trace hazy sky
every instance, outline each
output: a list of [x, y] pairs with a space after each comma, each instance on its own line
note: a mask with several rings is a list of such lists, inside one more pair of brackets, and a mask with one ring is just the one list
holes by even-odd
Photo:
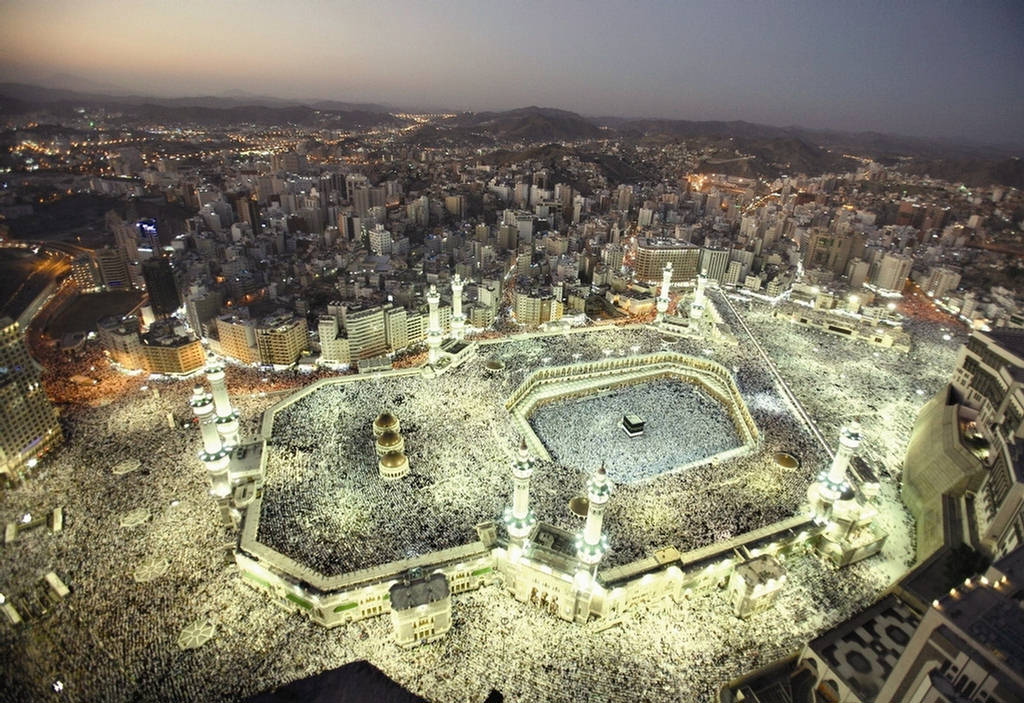
[[368, 2], [280, 0], [161, 0], [147, 3], [128, 0], [0, 0], [0, 78], [31, 82], [62, 74], [154, 95], [222, 94], [232, 90], [286, 97], [383, 102], [400, 107], [503, 109], [533, 104], [564, 108], [590, 115], [652, 116], [685, 119], [740, 119], [773, 124], [1024, 142], [1024, 0], [955, 2], [910, 0], [796, 1], [620, 2], [552, 0], [546, 2], [415, 0]]

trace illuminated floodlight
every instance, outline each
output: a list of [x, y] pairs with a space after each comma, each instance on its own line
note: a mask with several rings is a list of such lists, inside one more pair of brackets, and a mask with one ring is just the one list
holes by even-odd
[[29, 469], [34, 468], [37, 466], [38, 462], [37, 458], [33, 457], [32, 457], [27, 460], [26, 464]]

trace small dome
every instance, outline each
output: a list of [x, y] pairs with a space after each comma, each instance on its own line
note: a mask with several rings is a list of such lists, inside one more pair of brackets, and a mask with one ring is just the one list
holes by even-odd
[[386, 428], [394, 426], [397, 422], [397, 418], [389, 412], [385, 412], [378, 415], [374, 422], [375, 425], [382, 428]]
[[381, 467], [395, 469], [400, 468], [406, 464], [407, 460], [404, 454], [400, 452], [388, 452], [381, 457], [379, 461]]
[[401, 442], [401, 437], [393, 431], [389, 430], [381, 434], [377, 441], [380, 446], [398, 446]]

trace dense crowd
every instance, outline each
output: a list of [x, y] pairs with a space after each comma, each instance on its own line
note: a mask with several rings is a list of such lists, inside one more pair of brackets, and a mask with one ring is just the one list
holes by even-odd
[[[546, 404], [537, 409], [530, 418], [531, 426], [555, 461], [582, 469], [590, 474], [605, 464], [612, 481], [631, 483], [698, 461], [740, 446], [741, 442], [727, 409], [695, 385], [681, 380], [661, 379], [579, 398]], [[634, 414], [645, 422], [642, 436], [629, 437], [621, 426], [625, 414]]]
[[[357, 659], [367, 659], [414, 692], [436, 701], [481, 701], [493, 687], [511, 701], [600, 699], [707, 700], [727, 678], [766, 664], [869, 603], [908, 564], [911, 532], [892, 480], [883, 481], [882, 518], [891, 534], [882, 555], [838, 572], [814, 557], [789, 557], [789, 579], [773, 609], [740, 623], [721, 592], [695, 593], [677, 604], [651, 604], [610, 629], [565, 623], [492, 587], [454, 597], [454, 627], [443, 640], [411, 651], [395, 647], [387, 616], [329, 631], [272, 605], [264, 595], [245, 584], [230, 561], [233, 532], [221, 526], [198, 455], [201, 443], [186, 406], [191, 383], [163, 381], [127, 391], [102, 407], [71, 406], [62, 419], [69, 442], [0, 503], [0, 522], [63, 505], [66, 525], [60, 534], [38, 529], [5, 547], [2, 588], [7, 595], [25, 592], [49, 569], [58, 572], [72, 594], [29, 628], [0, 628], [0, 656], [9, 664], [5, 695], [11, 699], [42, 699], [59, 679], [69, 700], [232, 700]], [[519, 439], [495, 409], [535, 367], [667, 349], [712, 357], [731, 370], [762, 435], [762, 449], [734, 461], [694, 466], [647, 481], [619, 482], [604, 520], [612, 547], [605, 565], [624, 564], [668, 543], [685, 551], [794, 514], [813, 475], [828, 461], [823, 449], [794, 416], [759, 357], [740, 336], [738, 345], [664, 337], [650, 329], [618, 328], [481, 345], [476, 358], [440, 377], [333, 387], [330, 399], [311, 396], [289, 408], [294, 422], [275, 424], [267, 496], [292, 501], [275, 517], [284, 536], [295, 525], [310, 559], [334, 570], [472, 540], [475, 523], [498, 515], [510, 497], [509, 463]], [[894, 468], [918, 409], [949, 377], [962, 333], [908, 324], [915, 345], [909, 354], [874, 349], [780, 322], [756, 305], [740, 312], [771, 354], [790, 387], [830, 440], [851, 414], [861, 418], [867, 451]], [[566, 502], [584, 490], [585, 469], [541, 462], [534, 475], [530, 500], [539, 518], [575, 530], [582, 526]], [[378, 479], [370, 423], [382, 408], [400, 416], [413, 475], [387, 489]], [[215, 640], [192, 652], [176, 645], [183, 627], [205, 617], [217, 625]], [[275, 398], [233, 394], [250, 434]], [[170, 562], [166, 573], [145, 584], [132, 578], [137, 567], [158, 558]], [[151, 518], [139, 526], [120, 527], [120, 517], [143, 508]], [[773, 453], [786, 450], [801, 461], [795, 470], [775, 463]], [[111, 468], [126, 460], [141, 462], [139, 470], [117, 477]], [[506, 368], [488, 369], [488, 359], [502, 360]]]
[[968, 336], [966, 328], [908, 319], [904, 326], [912, 340], [910, 352], [871, 346], [774, 318], [770, 306], [754, 304], [749, 311], [740, 306], [740, 312], [818, 427], [829, 440], [836, 437], [841, 426], [855, 419], [861, 423], [864, 440], [859, 452], [885, 475], [896, 479], [919, 408], [948, 383], [956, 364], [957, 352]]

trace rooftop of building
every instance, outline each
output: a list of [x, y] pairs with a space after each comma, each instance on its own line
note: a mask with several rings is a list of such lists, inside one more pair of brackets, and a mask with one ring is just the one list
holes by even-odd
[[390, 590], [392, 608], [397, 611], [406, 610], [433, 603], [448, 597], [450, 593], [447, 579], [443, 573], [433, 573], [428, 576], [424, 576], [394, 584]]
[[178, 347], [187, 345], [197, 341], [196, 337], [189, 333], [185, 332], [183, 328], [176, 328], [173, 323], [163, 323], [157, 322], [152, 324], [147, 332], [141, 335], [141, 339], [143, 344], [151, 346], [170, 347]]
[[638, 239], [638, 246], [646, 248], [663, 249], [688, 249], [699, 250], [700, 247], [685, 241], [681, 240], [650, 236]]
[[913, 635], [920, 621], [915, 612], [897, 596], [888, 596], [811, 641], [807, 646], [863, 701], [874, 701], [876, 697]]
[[1024, 329], [1002, 327], [983, 332], [975, 333], [980, 337], [987, 337], [994, 341], [1002, 348], [1016, 356], [1020, 362], [1018, 365], [1024, 365]]

